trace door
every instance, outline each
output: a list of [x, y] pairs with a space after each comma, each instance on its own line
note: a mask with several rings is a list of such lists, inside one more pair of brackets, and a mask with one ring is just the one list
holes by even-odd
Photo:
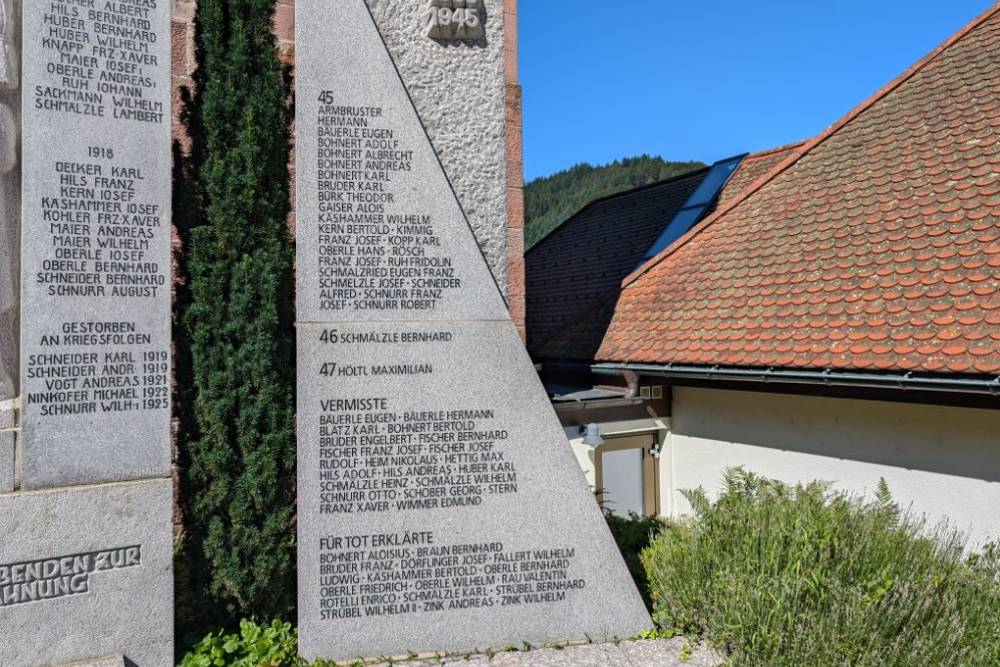
[[658, 515], [658, 497], [659, 493], [657, 460], [651, 454], [657, 442], [652, 434], [617, 438], [611, 437], [596, 450], [595, 480], [603, 506], [617, 515], [626, 517], [633, 513], [643, 516]]

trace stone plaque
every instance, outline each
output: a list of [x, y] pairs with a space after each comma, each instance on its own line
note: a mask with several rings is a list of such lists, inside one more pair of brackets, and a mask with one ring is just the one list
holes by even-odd
[[511, 322], [462, 322], [299, 325], [299, 614], [303, 656], [336, 658], [495, 646], [526, 641], [536, 644], [571, 639], [625, 637], [651, 624], [639, 598]]
[[433, 39], [446, 40], [476, 40], [481, 38], [483, 34], [484, 9], [481, 0], [430, 0], [425, 11], [426, 29], [427, 35]]
[[161, 1], [121, 2], [52, 0], [25, 3], [23, 15], [23, 152], [21, 350], [23, 489], [169, 475], [170, 287], [170, 3]]
[[297, 1], [297, 189], [299, 596], [300, 651], [305, 658], [348, 659], [364, 656], [459, 650], [527, 641], [535, 645], [572, 639], [626, 637], [652, 624], [542, 388], [461, 209], [364, 0]]
[[0, 495], [0, 593], [0, 664], [29, 667], [58, 664], [120, 654], [138, 667], [172, 665], [173, 612], [171, 480], [157, 480]]
[[[297, 23], [296, 73], [308, 85], [296, 95], [297, 123], [297, 292], [299, 321], [373, 321], [507, 318], [506, 307], [420, 122], [363, 3], [352, 0], [332, 7], [327, 3], [306, 2], [296, 16], [309, 16], [306, 24]], [[333, 32], [325, 15], [355, 15], [363, 11], [367, 26]], [[352, 55], [377, 46], [381, 53], [369, 60]], [[304, 37], [315, 54], [300, 55], [298, 44]], [[333, 55], [343, 53], [351, 67], [343, 67]]]

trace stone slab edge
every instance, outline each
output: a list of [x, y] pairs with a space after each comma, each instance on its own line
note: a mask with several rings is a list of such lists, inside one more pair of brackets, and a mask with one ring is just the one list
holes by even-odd
[[65, 664], [59, 667], [125, 667], [124, 657], [120, 655], [92, 659]]

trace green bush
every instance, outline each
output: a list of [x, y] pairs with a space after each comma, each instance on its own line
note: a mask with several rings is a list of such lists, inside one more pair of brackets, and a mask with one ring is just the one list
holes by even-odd
[[695, 516], [669, 525], [641, 556], [648, 574], [657, 623], [701, 635], [728, 654], [736, 665], [1000, 665], [1000, 559], [994, 546], [968, 557], [963, 536], [943, 525], [933, 529], [896, 507], [883, 481], [875, 501], [833, 492], [822, 482], [793, 487], [733, 469], [726, 474], [722, 495], [712, 503], [701, 489], [687, 494]]
[[238, 618], [293, 616], [295, 605], [295, 457], [294, 412], [295, 390], [293, 247], [289, 226], [290, 83], [288, 70], [279, 62], [272, 24], [275, 0], [199, 0], [195, 16], [197, 63], [192, 96], [186, 94], [183, 117], [192, 147], [177, 168], [177, 224], [183, 244], [182, 285], [178, 292], [178, 404], [181, 492], [185, 539], [181, 556], [186, 559], [185, 590], [179, 590], [178, 618], [182, 633], [197, 627], [232, 627]]
[[606, 520], [630, 573], [648, 608], [651, 608], [646, 571], [640, 559], [640, 555], [663, 529], [665, 525], [661, 519], [654, 517], [642, 517], [632, 512], [628, 518], [621, 517], [605, 510]]
[[189, 651], [179, 663], [179, 667], [294, 667], [302, 663], [297, 653], [298, 641], [298, 631], [294, 629], [291, 624], [275, 620], [268, 626], [260, 626], [247, 619], [240, 622], [240, 632], [231, 634], [220, 631], [209, 634]]

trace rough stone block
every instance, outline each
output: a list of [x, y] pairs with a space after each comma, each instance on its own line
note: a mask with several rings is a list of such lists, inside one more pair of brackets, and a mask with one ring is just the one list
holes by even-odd
[[92, 659], [96, 656], [122, 655], [138, 667], [162, 667], [173, 664], [172, 502], [171, 481], [167, 479], [0, 495], [0, 630], [0, 664], [34, 667]]
[[[28, 489], [170, 475], [170, 360], [171, 42], [170, 3], [160, 2], [139, 9], [156, 38], [138, 38], [120, 43], [121, 54], [90, 50], [108, 35], [93, 14], [81, 9], [75, 19], [62, 4], [31, 1], [23, 7], [22, 154], [21, 363], [23, 486]], [[66, 32], [61, 38], [77, 44], [95, 60], [85, 67], [60, 68], [60, 51], [43, 43], [54, 26]], [[115, 74], [124, 57], [140, 69], [125, 93], [99, 78], [103, 72]]]
[[504, 137], [502, 123], [504, 113], [503, 48], [503, 0], [485, 0], [482, 4], [486, 17], [484, 34], [480, 40], [441, 42], [424, 35], [427, 0], [400, 2], [385, 0], [369, 0], [368, 4], [404, 80], [410, 84], [409, 92], [475, 233], [497, 282], [502, 286], [506, 283], [505, 247], [498, 222], [503, 219], [505, 202], [502, 180], [496, 176], [503, 167]]

